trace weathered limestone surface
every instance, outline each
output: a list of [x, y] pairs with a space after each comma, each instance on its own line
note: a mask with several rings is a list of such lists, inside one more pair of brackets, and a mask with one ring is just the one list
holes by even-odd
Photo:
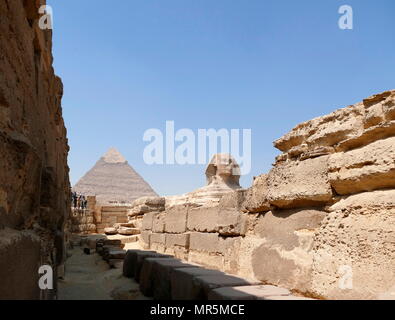
[[[256, 177], [251, 187], [245, 190], [238, 187], [238, 175], [232, 176], [229, 168], [238, 166], [232, 161], [222, 168], [214, 159], [206, 171], [209, 185], [232, 181], [233, 189], [222, 193], [207, 193], [209, 187], [177, 197], [166, 197], [164, 211], [144, 217], [145, 234], [142, 243], [146, 246], [210, 268], [251, 279], [269, 285], [280, 286], [308, 296], [330, 299], [382, 299], [395, 296], [395, 260], [395, 213], [394, 209], [395, 189], [395, 90], [369, 97], [360, 103], [338, 110], [331, 114], [302, 123], [274, 143], [283, 153], [277, 159], [269, 173]], [[206, 274], [200, 270], [189, 273], [185, 270], [174, 272], [188, 281], [188, 285], [174, 283], [174, 295], [180, 297], [188, 290], [190, 298], [225, 298], [283, 300], [301, 300], [306, 298], [275, 293], [262, 294], [248, 286], [246, 291], [235, 291], [234, 285], [223, 280], [219, 285], [226, 288], [215, 290], [215, 284], [208, 284], [209, 289], [203, 290], [200, 281]], [[347, 287], [350, 275], [352, 288]]]
[[132, 207], [128, 212], [128, 216], [131, 216], [142, 215], [146, 213], [153, 212], [159, 212], [164, 210], [165, 208], [165, 198], [161, 197], [142, 197], [144, 198], [139, 198], [134, 201], [133, 200]]
[[389, 138], [377, 141], [360, 148], [345, 152], [336, 153], [332, 155], [329, 160], [329, 179], [332, 186], [338, 194], [343, 195], [386, 188], [395, 188], [395, 137]]
[[215, 270], [206, 269], [199, 267], [193, 268], [185, 268], [175, 269], [171, 275], [171, 296], [173, 300], [193, 300], [197, 298], [199, 294], [199, 290], [194, 290], [193, 282], [195, 277], [205, 275], [222, 275], [223, 273], [219, 271]]
[[286, 210], [269, 212], [259, 217], [255, 226], [254, 232], [256, 236], [263, 239], [264, 243], [257, 247], [253, 253], [251, 262], [255, 277], [263, 282], [298, 290], [302, 292], [309, 292], [311, 289], [312, 276], [314, 236], [318, 231], [322, 219], [326, 216], [326, 212], [314, 209], [294, 209], [292, 210]]
[[208, 295], [208, 300], [266, 300], [273, 296], [288, 296], [292, 294], [288, 289], [267, 285], [265, 286], [252, 286], [230, 287], [224, 287], [215, 289], [210, 291]]
[[166, 211], [165, 220], [165, 231], [169, 233], [182, 233], [186, 232], [187, 228], [187, 221], [189, 206], [187, 205], [177, 205], [179, 206], [174, 206], [170, 208]]
[[188, 219], [187, 228], [189, 231], [208, 232], [216, 232], [222, 235], [227, 235], [231, 236], [244, 235], [246, 231], [246, 216], [236, 209], [235, 209], [218, 206], [216, 207], [205, 207], [191, 208], [188, 213]]
[[[61, 268], [65, 258], [64, 231], [65, 223], [70, 213], [70, 204], [67, 156], [69, 149], [62, 115], [61, 102], [63, 91], [62, 82], [54, 73], [52, 65], [52, 34], [50, 30], [42, 30], [38, 28], [39, 4], [45, 4], [45, 1], [14, 1], [0, 0], [0, 186], [0, 245], [1, 255], [0, 277], [4, 282], [0, 289], [0, 299], [50, 299], [56, 297], [56, 288], [41, 294], [37, 287], [38, 267], [44, 264], [50, 265], [54, 268], [55, 288], [57, 267]], [[26, 236], [27, 232], [33, 236]]]
[[329, 298], [340, 299], [377, 299], [381, 296], [392, 292], [394, 295], [395, 272], [395, 190], [384, 190], [357, 194], [344, 199], [331, 207], [329, 215], [325, 218], [315, 238], [312, 275], [313, 281], [313, 291], [319, 295]]
[[171, 300], [171, 276], [173, 272], [176, 268], [187, 268], [196, 267], [194, 265], [182, 262], [176, 259], [160, 259], [153, 261], [152, 272], [152, 279], [153, 295], [156, 300]]
[[280, 208], [285, 208], [306, 207], [314, 205], [320, 205], [331, 200], [332, 196], [331, 186], [328, 179], [328, 156], [323, 156], [318, 158], [279, 164], [274, 167], [268, 175], [268, 192], [267, 197], [269, 202], [273, 205]]
[[268, 187], [267, 176], [268, 175], [264, 174], [254, 178], [252, 187], [248, 189], [245, 196], [245, 200], [243, 203], [243, 209], [242, 207], [243, 212], [257, 213], [270, 211], [271, 207], [267, 194], [268, 194]]
[[217, 288], [224, 287], [229, 287], [246, 286], [258, 284], [257, 282], [237, 277], [224, 274], [217, 275], [213, 275], [209, 274], [210, 275], [201, 275], [194, 277], [193, 282], [193, 288], [192, 292], [195, 292], [195, 299], [203, 300], [207, 300], [209, 295], [212, 290]]
[[394, 135], [395, 131], [394, 114], [395, 91], [388, 91], [373, 96], [366, 99], [362, 102], [336, 111], [328, 115], [311, 120], [298, 125], [292, 130], [274, 143], [275, 147], [284, 152], [284, 156], [281, 156], [281, 160], [290, 159], [328, 154], [338, 151], [344, 151], [368, 144], [368, 143]]

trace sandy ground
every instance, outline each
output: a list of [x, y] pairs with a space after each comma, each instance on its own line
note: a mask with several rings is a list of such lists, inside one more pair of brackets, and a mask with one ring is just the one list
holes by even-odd
[[[64, 280], [59, 280], [58, 297], [59, 300], [142, 300], [149, 299], [142, 295], [136, 282], [131, 279], [123, 277], [121, 269], [110, 269], [107, 263], [96, 253], [89, 255], [83, 254], [83, 247], [76, 247], [70, 251], [71, 255], [66, 262], [65, 271], [66, 271]], [[130, 249], [139, 245], [138, 244], [128, 244], [126, 249]]]

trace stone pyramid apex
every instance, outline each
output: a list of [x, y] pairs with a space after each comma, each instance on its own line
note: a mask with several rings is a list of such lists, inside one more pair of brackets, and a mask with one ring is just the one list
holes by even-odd
[[119, 203], [130, 203], [139, 198], [144, 197], [154, 197], [158, 196], [148, 183], [134, 170], [123, 155], [116, 148], [110, 148], [100, 159], [78, 182], [73, 188], [73, 191], [88, 196], [96, 196], [97, 202], [102, 205], [118, 202]]
[[103, 155], [102, 159], [106, 162], [109, 163], [124, 163], [128, 161], [123, 157], [123, 156], [116, 148], [112, 147]]

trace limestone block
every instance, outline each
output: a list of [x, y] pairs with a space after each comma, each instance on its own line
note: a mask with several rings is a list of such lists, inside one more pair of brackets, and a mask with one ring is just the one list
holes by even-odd
[[142, 251], [136, 253], [136, 262], [135, 273], [134, 277], [135, 281], [139, 282], [140, 280], [141, 271], [143, 266], [144, 260], [147, 258], [172, 258], [171, 256], [162, 254], [156, 252], [150, 251]]
[[385, 139], [376, 141], [361, 148], [345, 152], [342, 152], [331, 155], [329, 159], [329, 179], [331, 184], [338, 194], [343, 195], [372, 190], [395, 187], [395, 137]]
[[122, 235], [135, 235], [140, 234], [140, 230], [136, 228], [129, 228], [125, 227], [121, 227], [118, 229], [118, 233]]
[[208, 300], [265, 300], [269, 297], [276, 296], [287, 296], [292, 295], [290, 291], [286, 289], [274, 286], [268, 285], [261, 285], [257, 286], [250, 286], [228, 287], [218, 288], [210, 291], [208, 294]]
[[159, 253], [165, 254], [166, 252], [166, 248], [164, 244], [158, 243], [152, 243], [150, 249], [155, 251]]
[[166, 234], [164, 233], [152, 233], [150, 238], [151, 246], [155, 243], [156, 244], [160, 244], [164, 246], [166, 243]]
[[158, 260], [158, 259], [166, 261], [176, 261], [178, 265], [179, 261], [172, 258], [146, 258], [143, 263], [140, 276], [139, 285], [140, 290], [144, 295], [148, 297], [152, 297], [154, 295], [153, 290], [153, 266], [154, 262]]
[[122, 244], [127, 244], [131, 243], [138, 242], [140, 237], [139, 235], [133, 235], [131, 236], [123, 236], [121, 239]]
[[190, 250], [194, 250], [202, 252], [218, 252], [219, 248], [219, 238], [218, 234], [212, 233], [204, 233], [192, 232], [190, 235]]
[[108, 227], [110, 228], [105, 228], [104, 231], [106, 235], [113, 235], [118, 234], [118, 232], [116, 228]]
[[156, 233], [163, 233], [165, 230], [165, 213], [161, 214], [158, 214], [158, 213], [154, 215], [152, 225], [152, 231]]
[[258, 282], [245, 279], [233, 276], [227, 275], [203, 275], [194, 277], [192, 283], [193, 287], [193, 291], [198, 301], [199, 300], [207, 300], [208, 298], [209, 292], [217, 288], [228, 287], [247, 286], [260, 284]]
[[242, 206], [242, 212], [248, 212], [253, 213], [266, 212], [270, 210], [270, 204], [267, 198], [268, 189], [267, 180], [267, 176], [268, 175], [264, 174], [254, 178], [253, 184], [251, 188], [247, 190], [244, 202]]
[[142, 231], [140, 237], [140, 243], [144, 250], [150, 248], [151, 242], [150, 244], [150, 239], [152, 232], [150, 231]]
[[149, 206], [155, 208], [161, 208], [163, 209], [165, 205], [165, 198], [163, 197], [142, 197], [133, 201], [132, 206], [137, 206], [144, 205]]
[[[331, 207], [328, 216], [323, 221], [319, 230], [316, 235], [313, 251], [312, 292], [317, 295], [330, 299], [377, 299], [395, 286], [395, 257], [394, 253], [395, 233], [395, 189], [362, 193], [350, 196], [338, 202]], [[353, 283], [349, 282], [351, 276]]]
[[228, 273], [234, 274], [238, 274], [239, 270], [240, 254], [240, 249], [241, 241], [242, 237], [230, 237], [228, 238], [219, 238], [219, 244], [218, 251], [223, 257], [223, 265], [220, 269]]
[[96, 239], [88, 239], [87, 244], [88, 248], [92, 249], [96, 249], [97, 241]]
[[116, 218], [116, 222], [119, 223], [124, 223], [128, 222], [128, 220], [127, 216], [117, 216]]
[[189, 231], [208, 232], [216, 232], [224, 236], [245, 235], [247, 225], [246, 222], [246, 216], [236, 209], [219, 205], [214, 207], [207, 207], [189, 208], [187, 227]]
[[327, 165], [329, 156], [323, 156], [318, 158], [301, 161], [292, 161], [288, 163], [282, 163], [275, 166], [270, 172], [267, 179], [268, 185], [268, 193], [267, 197], [270, 203], [275, 206], [281, 208], [304, 207], [315, 205], [320, 205], [331, 200], [332, 196], [332, 190], [328, 178], [328, 170]]
[[180, 206], [175, 206], [170, 208], [166, 210], [165, 221], [165, 231], [168, 233], [182, 233], [186, 232], [187, 228], [188, 205], [178, 205]]
[[102, 242], [104, 246], [109, 246], [122, 247], [122, 243], [121, 240], [115, 239], [104, 239], [100, 240], [101, 244]]
[[139, 229], [142, 230], [142, 226], [143, 218], [142, 216], [138, 216], [133, 218], [129, 220], [128, 219], [128, 223], [132, 223], [134, 226], [134, 227]]
[[243, 207], [244, 202], [245, 202], [248, 190], [246, 189], [236, 189], [231, 192], [229, 192], [223, 195], [219, 201], [219, 207], [224, 208], [231, 208], [240, 211]]
[[325, 154], [330, 154], [335, 151], [345, 151], [362, 146], [380, 139], [386, 138], [394, 135], [395, 131], [395, 110], [395, 95], [394, 91], [388, 91], [373, 96], [366, 99], [361, 102], [349, 107], [337, 110], [331, 114], [321, 117], [299, 124], [292, 130], [274, 143], [275, 147], [286, 153], [279, 157], [278, 161], [284, 161], [288, 159], [299, 159], [308, 158], [310, 153], [313, 157]]
[[165, 198], [163, 197], [145, 197], [135, 200], [132, 204], [132, 208], [128, 211], [127, 215], [130, 216], [134, 216], [143, 215], [150, 212], [157, 212], [164, 211], [165, 207]]
[[166, 248], [177, 246], [187, 248], [189, 248], [190, 234], [166, 234]]
[[28, 299], [36, 300], [40, 299], [40, 290], [37, 285], [39, 278], [37, 266], [40, 259], [40, 238], [31, 232], [19, 231], [6, 228], [0, 231], [0, 257], [7, 257], [7, 259], [0, 258], [0, 274], [3, 275], [2, 280], [2, 287], [0, 291], [0, 299]]
[[230, 208], [219, 208], [218, 214], [216, 231], [222, 236], [234, 236], [245, 235], [248, 227], [247, 220], [247, 215], [238, 210]]
[[192, 268], [186, 268], [174, 269], [171, 278], [171, 296], [172, 300], [194, 300], [198, 299], [200, 290], [194, 291], [193, 281], [194, 277], [204, 275], [219, 275], [223, 274], [221, 271], [205, 269], [201, 267], [194, 267]]
[[101, 209], [103, 215], [126, 215], [126, 211], [130, 208], [129, 207], [117, 206], [102, 206]]
[[190, 248], [188, 256], [188, 261], [190, 262], [199, 264], [206, 267], [218, 270], [223, 270], [224, 268], [225, 263], [224, 262], [225, 258], [221, 254], [217, 253], [213, 253], [191, 250]]
[[116, 250], [109, 250], [107, 254], [104, 255], [104, 258], [108, 261], [112, 259], [124, 259], [126, 255], [126, 251], [124, 250], [114, 249]]
[[353, 106], [337, 110], [331, 114], [308, 121], [305, 122], [298, 125], [288, 133], [274, 142], [274, 146], [285, 153], [293, 148], [301, 145], [312, 146], [333, 146], [340, 142], [358, 134], [363, 127], [365, 108], [362, 103], [360, 103]]
[[392, 92], [391, 97], [388, 98], [383, 104], [383, 111], [387, 120], [395, 120], [395, 92]]
[[154, 296], [154, 300], [171, 300], [171, 275], [175, 269], [196, 267], [197, 266], [189, 263], [185, 263], [175, 259], [165, 259], [161, 260], [157, 260], [153, 262], [152, 275], [152, 284]]
[[314, 237], [318, 232], [320, 225], [327, 213], [321, 210], [313, 209], [297, 209], [293, 210], [282, 210], [269, 212], [259, 217], [254, 229], [255, 235], [264, 240], [264, 242], [256, 248], [252, 254], [251, 260], [254, 276], [259, 280], [265, 283], [269, 283], [291, 289], [296, 289], [302, 292], [306, 292], [311, 289], [313, 258], [313, 253]]
[[142, 224], [142, 230], [152, 230], [153, 224], [153, 220], [156, 213], [152, 212], [150, 212], [145, 214], [144, 213]]
[[175, 246], [171, 247], [165, 247], [165, 249], [163, 252], [163, 253], [168, 254], [175, 257], [175, 258], [187, 261], [189, 260], [189, 249], [179, 246]]
[[134, 277], [135, 273], [135, 270], [137, 262], [137, 252], [141, 252], [141, 250], [127, 250], [124, 260], [123, 269], [123, 276], [130, 278]]
[[214, 207], [206, 207], [190, 208], [188, 214], [187, 227], [189, 231], [208, 232], [216, 232], [218, 216], [218, 212], [219, 210], [218, 205]]
[[380, 103], [372, 106], [368, 109], [366, 110], [364, 122], [364, 127], [367, 128], [380, 124], [381, 122], [385, 120], [384, 112], [383, 109], [383, 105]]

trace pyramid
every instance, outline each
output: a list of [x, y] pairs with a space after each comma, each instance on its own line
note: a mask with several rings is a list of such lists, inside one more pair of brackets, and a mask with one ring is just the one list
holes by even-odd
[[73, 188], [73, 191], [88, 196], [96, 196], [97, 202], [101, 204], [120, 203], [130, 203], [137, 198], [149, 196], [157, 196], [156, 192], [150, 186], [128, 163], [126, 159], [113, 147], [107, 153], [102, 156], [95, 166], [84, 175]]

